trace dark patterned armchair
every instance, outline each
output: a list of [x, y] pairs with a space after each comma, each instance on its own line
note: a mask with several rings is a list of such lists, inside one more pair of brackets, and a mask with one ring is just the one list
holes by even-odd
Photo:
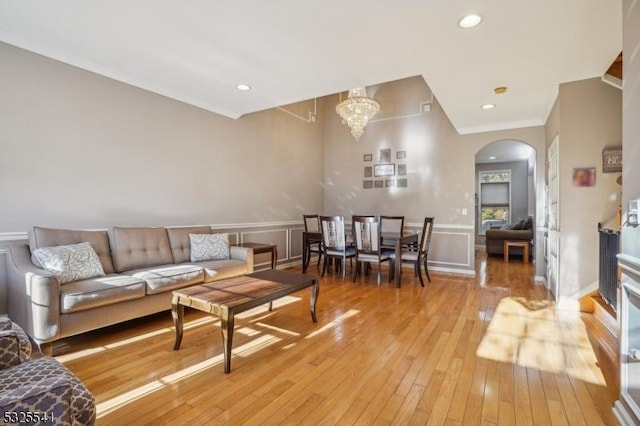
[[94, 425], [96, 415], [94, 398], [91, 394], [75, 375], [54, 358], [43, 357], [31, 359], [32, 346], [27, 336], [21, 328], [6, 318], [0, 318], [0, 424], [33, 424]]

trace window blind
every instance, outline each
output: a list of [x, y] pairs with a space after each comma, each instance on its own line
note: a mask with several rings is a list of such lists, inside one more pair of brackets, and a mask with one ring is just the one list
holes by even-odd
[[482, 207], [509, 207], [509, 182], [503, 182], [501, 183], [481, 183], [481, 203]]

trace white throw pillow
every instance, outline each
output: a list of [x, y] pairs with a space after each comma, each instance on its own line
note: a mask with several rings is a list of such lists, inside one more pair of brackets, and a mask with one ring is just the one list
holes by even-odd
[[104, 270], [100, 261], [96, 253], [91, 244], [87, 242], [77, 244], [51, 247], [45, 247], [34, 250], [33, 254], [43, 266], [44, 269], [56, 275], [60, 284], [82, 280], [97, 277], [105, 276]]
[[212, 260], [226, 260], [230, 258], [230, 254], [228, 233], [220, 233], [218, 234], [189, 234], [190, 241], [191, 255], [190, 259], [192, 262]]

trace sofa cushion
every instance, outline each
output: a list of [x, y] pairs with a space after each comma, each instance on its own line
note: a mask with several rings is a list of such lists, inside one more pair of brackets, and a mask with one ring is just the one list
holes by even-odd
[[85, 242], [89, 242], [95, 251], [99, 258], [105, 273], [109, 274], [114, 272], [114, 268], [111, 256], [111, 250], [107, 231], [94, 231], [72, 230], [45, 228], [35, 226], [29, 233], [29, 244], [32, 255], [32, 260], [35, 265], [41, 268], [43, 266], [33, 255], [34, 250], [38, 248], [75, 244]]
[[84, 243], [51, 247], [42, 247], [34, 250], [33, 254], [40, 263], [44, 269], [56, 275], [60, 284], [97, 277], [100, 277], [105, 275], [102, 265], [96, 253], [89, 242]]
[[186, 286], [203, 282], [204, 278], [204, 274], [203, 267], [191, 264], [184, 264], [178, 265], [170, 264], [151, 268], [147, 268], [127, 271], [126, 274], [146, 281], [146, 294], [155, 294], [169, 291]]
[[120, 272], [136, 269], [145, 268], [161, 265], [170, 264], [174, 262], [168, 237], [167, 232], [165, 228], [124, 228], [114, 227], [111, 232], [112, 253], [115, 271]]
[[229, 238], [227, 233], [223, 233], [219, 234], [189, 234], [191, 249], [190, 261], [194, 262], [212, 260], [225, 260], [230, 259]]
[[197, 262], [192, 262], [191, 264], [204, 268], [204, 282], [210, 282], [243, 275], [253, 272], [248, 270], [248, 263], [242, 260], [226, 259], [228, 260], [213, 260]]
[[174, 261], [176, 264], [189, 262], [191, 257], [190, 241], [189, 234], [211, 234], [212, 232], [211, 227], [207, 226], [199, 226], [195, 227], [166, 228]]
[[146, 282], [142, 279], [124, 275], [114, 275], [72, 282], [61, 287], [60, 292], [60, 308], [62, 313], [68, 313], [75, 312], [120, 302], [145, 297], [145, 292]]

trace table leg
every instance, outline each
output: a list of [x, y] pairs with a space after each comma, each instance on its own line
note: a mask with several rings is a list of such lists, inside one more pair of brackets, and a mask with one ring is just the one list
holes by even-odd
[[303, 237], [302, 258], [302, 272], [305, 273], [307, 269], [310, 259], [307, 259], [308, 253], [307, 241], [308, 241], [307, 235], [303, 233]]
[[401, 238], [398, 238], [395, 245], [395, 272], [394, 270], [395, 276], [395, 282], [396, 288], [401, 288], [401, 275], [402, 255], [402, 251]]
[[268, 309], [270, 313], [273, 309], [273, 302], [269, 302], [269, 304]]
[[529, 244], [527, 243], [523, 248], [523, 263], [525, 263], [525, 264], [529, 262]]
[[503, 244], [503, 257], [504, 257], [503, 261], [507, 263], [508, 263], [509, 259], [509, 246], [507, 242], [505, 241]]
[[221, 316], [221, 330], [223, 342], [224, 360], [224, 370], [225, 374], [229, 374], [231, 369], [231, 352], [233, 339], [234, 327], [234, 312], [224, 311]]
[[277, 246], [274, 246], [271, 252], [271, 268], [272, 270], [276, 269], [277, 257]]
[[316, 280], [315, 279], [311, 288], [310, 303], [310, 311], [313, 322], [316, 323], [317, 321], [316, 309], [318, 293], [319, 293], [319, 283], [317, 279]]
[[178, 300], [174, 297], [172, 305], [172, 315], [175, 331], [175, 337], [174, 350], [178, 350], [181, 344], [183, 333], [184, 306], [178, 303]]

